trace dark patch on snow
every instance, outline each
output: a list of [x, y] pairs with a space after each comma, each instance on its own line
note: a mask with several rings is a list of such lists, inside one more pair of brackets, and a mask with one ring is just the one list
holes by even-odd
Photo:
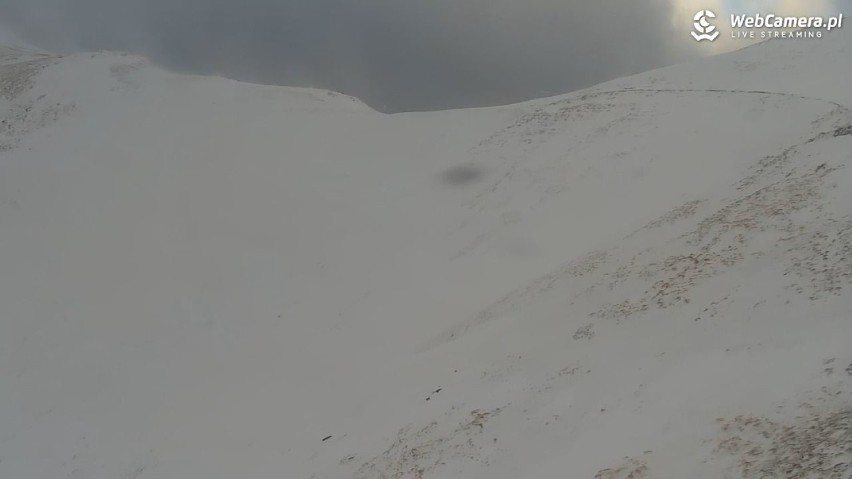
[[467, 164], [452, 167], [444, 171], [441, 176], [445, 183], [455, 186], [461, 186], [473, 183], [479, 180], [485, 175], [485, 170], [477, 165]]

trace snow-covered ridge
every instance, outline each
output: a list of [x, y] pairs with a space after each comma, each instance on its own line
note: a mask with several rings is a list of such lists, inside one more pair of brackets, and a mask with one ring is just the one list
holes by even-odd
[[768, 42], [741, 51], [609, 82], [583, 91], [497, 108], [383, 115], [341, 95], [161, 72], [138, 57], [113, 53], [59, 56], [0, 50], [0, 372], [0, 477], [169, 478], [293, 477], [298, 478], [715, 478], [810, 477], [846, 479], [852, 469], [852, 355], [848, 346], [852, 333], [852, 94], [848, 32], [839, 30], [819, 41]]

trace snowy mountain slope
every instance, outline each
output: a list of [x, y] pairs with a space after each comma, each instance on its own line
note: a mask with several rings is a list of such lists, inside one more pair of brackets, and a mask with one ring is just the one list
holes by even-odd
[[852, 332], [852, 90], [848, 32], [838, 31], [819, 41], [774, 41], [713, 58], [609, 82], [585, 91], [498, 108], [384, 116], [341, 94], [168, 74], [133, 56], [108, 53], [56, 57], [17, 50], [0, 51], [0, 313], [0, 477], [108, 477], [481, 478], [846, 477], [852, 470], [852, 357], [848, 345]]

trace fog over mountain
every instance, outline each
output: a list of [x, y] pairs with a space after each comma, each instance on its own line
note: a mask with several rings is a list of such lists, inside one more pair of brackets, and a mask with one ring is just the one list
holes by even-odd
[[[177, 74], [133, 53], [103, 52], [61, 55], [0, 42], [0, 478], [139, 479], [521, 479], [849, 479], [852, 467], [852, 27], [812, 40], [778, 40], [594, 85], [571, 93], [498, 107], [383, 115], [356, 98], [326, 90], [257, 85], [219, 77]], [[426, 11], [417, 11], [423, 25], [434, 25]]]
[[715, 46], [695, 44], [688, 35], [693, 13], [702, 8], [715, 8], [719, 13], [742, 7], [817, 12], [838, 7], [827, 1], [792, 1], [654, 0], [638, 2], [627, 0], [582, 1], [548, 0], [281, 0], [3, 0], [0, 4], [0, 22], [31, 43], [58, 53], [108, 49], [144, 54], [157, 64], [182, 72], [219, 75], [258, 83], [325, 88], [354, 95], [383, 111], [426, 110], [502, 104], [575, 90], [601, 81], [720, 51], [724, 41]]

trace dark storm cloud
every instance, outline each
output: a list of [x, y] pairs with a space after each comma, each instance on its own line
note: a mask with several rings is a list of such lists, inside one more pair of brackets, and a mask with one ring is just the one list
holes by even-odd
[[220, 75], [255, 82], [329, 88], [357, 96], [377, 108], [395, 111], [450, 108], [505, 103], [577, 89], [606, 79], [651, 68], [682, 59], [690, 46], [671, 29], [669, 1], [599, 0], [82, 0], [0, 0], [0, 22], [26, 40], [52, 51], [95, 50], [125, 50], [146, 55], [155, 62], [178, 71]]

